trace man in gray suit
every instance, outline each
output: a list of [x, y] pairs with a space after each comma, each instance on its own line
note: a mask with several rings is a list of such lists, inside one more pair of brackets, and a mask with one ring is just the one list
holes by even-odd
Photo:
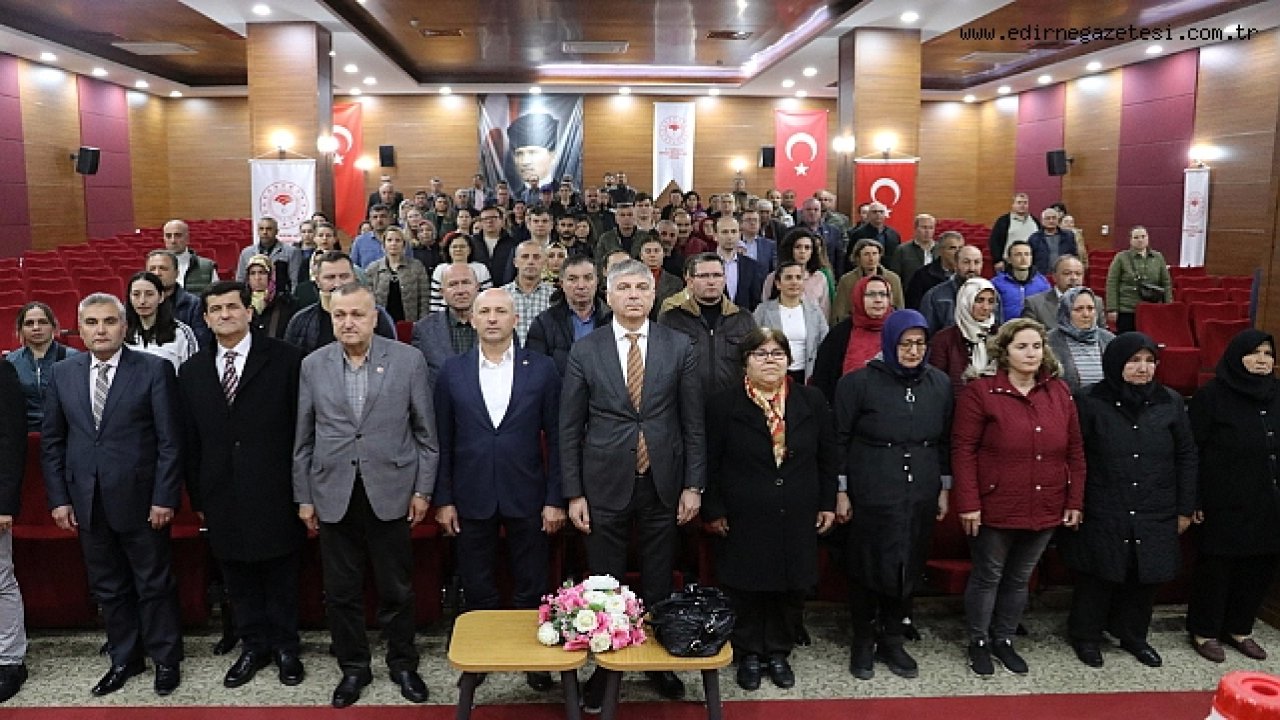
[[436, 380], [446, 360], [452, 356], [462, 354], [473, 348], [477, 341], [476, 330], [470, 321], [472, 308], [479, 286], [474, 270], [467, 265], [448, 264], [443, 271], [442, 292], [447, 307], [443, 310], [431, 313], [415, 323], [411, 339], [412, 345], [420, 350], [427, 363], [428, 393], [433, 396]]
[[[627, 545], [634, 524], [642, 561], [641, 597], [648, 607], [669, 595], [678, 528], [698, 516], [706, 469], [703, 396], [692, 341], [683, 333], [648, 321], [655, 296], [653, 274], [639, 261], [627, 260], [612, 266], [607, 276], [608, 298], [614, 320], [572, 345], [561, 394], [560, 435], [564, 495], [569, 501], [569, 519], [584, 534], [590, 571], [622, 579], [627, 569]], [[685, 688], [673, 673], [648, 673], [663, 697], [680, 698]]]
[[[1047, 291], [1033, 295], [1027, 298], [1022, 311], [1022, 317], [1034, 319], [1050, 330], [1058, 326], [1057, 314], [1061, 297], [1068, 290], [1082, 285], [1085, 274], [1083, 263], [1075, 255], [1065, 254], [1058, 258], [1053, 268], [1054, 287]], [[1106, 328], [1106, 314], [1104, 308], [1099, 307], [1096, 314], [1098, 327]], [[1102, 301], [1101, 294], [1095, 291], [1095, 300], [1101, 307]]]
[[416, 703], [426, 702], [429, 693], [418, 672], [418, 654], [414, 645], [414, 594], [412, 588], [411, 528], [426, 519], [437, 472], [438, 448], [432, 403], [425, 384], [426, 362], [415, 348], [373, 335], [378, 316], [371, 290], [353, 282], [332, 292], [330, 310], [337, 340], [306, 357], [302, 365], [293, 467], [294, 498], [299, 504], [299, 516], [309, 528], [318, 530], [333, 649], [344, 675], [333, 694], [332, 705], [341, 708], [355, 703], [371, 680], [369, 645], [364, 626], [363, 578], [366, 561], [372, 564], [380, 601], [378, 613], [388, 647], [386, 661], [392, 678], [405, 698]]

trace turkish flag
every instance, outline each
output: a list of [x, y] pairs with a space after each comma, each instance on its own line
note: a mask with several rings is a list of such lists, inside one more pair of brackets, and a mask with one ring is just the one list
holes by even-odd
[[333, 137], [338, 141], [338, 148], [333, 154], [333, 169], [336, 213], [335, 224], [353, 237], [365, 217], [367, 200], [364, 184], [364, 173], [354, 166], [363, 151], [362, 108], [361, 103], [334, 104], [333, 111]]
[[828, 114], [826, 110], [816, 110], [795, 112], [775, 110], [775, 155], [774, 186], [781, 190], [795, 190], [798, 204], [826, 186], [827, 174], [827, 136]]
[[855, 189], [857, 202], [855, 206], [875, 201], [884, 204], [889, 211], [886, 224], [895, 229], [905, 241], [914, 235], [915, 202], [917, 161], [913, 159], [890, 160], [870, 159], [856, 159]]

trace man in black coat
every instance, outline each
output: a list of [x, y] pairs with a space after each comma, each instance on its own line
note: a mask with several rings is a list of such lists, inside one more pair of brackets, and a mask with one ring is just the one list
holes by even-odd
[[13, 566], [13, 523], [18, 515], [27, 446], [27, 429], [23, 391], [15, 368], [11, 363], [3, 362], [0, 368], [0, 703], [7, 701], [19, 691], [27, 678], [27, 670], [23, 661], [27, 648], [22, 599]]
[[250, 290], [240, 282], [217, 282], [203, 294], [204, 314], [217, 340], [182, 365], [179, 382], [183, 406], [186, 478], [191, 502], [208, 528], [211, 548], [219, 562], [235, 614], [236, 632], [243, 642], [243, 652], [223, 678], [229, 689], [246, 684], [274, 658], [282, 685], [298, 685], [305, 676], [300, 659], [297, 610], [300, 549], [306, 534], [292, 498], [292, 457], [302, 351], [291, 345], [250, 331]]
[[561, 286], [564, 298], [538, 315], [531, 326], [525, 344], [528, 349], [551, 357], [555, 362], [559, 374], [563, 377], [572, 345], [592, 331], [609, 323], [612, 316], [608, 307], [597, 296], [598, 281], [593, 260], [588, 256], [577, 256], [567, 260], [561, 271]]

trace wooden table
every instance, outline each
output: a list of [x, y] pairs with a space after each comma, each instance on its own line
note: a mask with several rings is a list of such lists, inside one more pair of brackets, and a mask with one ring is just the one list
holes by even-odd
[[580, 720], [577, 671], [588, 659], [587, 650], [570, 652], [559, 646], [548, 647], [539, 643], [535, 635], [538, 627], [536, 610], [479, 610], [462, 614], [456, 619], [449, 647], [448, 658], [451, 665], [462, 673], [456, 718], [463, 720], [469, 719], [476, 688], [483, 674], [494, 672], [560, 672], [567, 716], [571, 720]]
[[701, 672], [709, 720], [722, 720], [722, 707], [719, 684], [719, 669], [730, 665], [732, 661], [731, 643], [726, 643], [718, 654], [708, 657], [676, 657], [667, 652], [649, 629], [647, 640], [640, 645], [593, 655], [600, 669], [610, 671], [607, 676], [605, 694], [602, 707], [602, 720], [614, 720], [619, 705], [622, 673], [637, 671], [691, 671], [696, 670]]

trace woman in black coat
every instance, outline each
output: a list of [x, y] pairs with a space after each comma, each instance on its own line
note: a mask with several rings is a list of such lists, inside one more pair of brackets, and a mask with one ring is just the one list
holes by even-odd
[[848, 484], [838, 495], [837, 516], [850, 522], [848, 554], [852, 586], [851, 609], [853, 632], [850, 672], [860, 680], [872, 678], [874, 658], [884, 662], [893, 673], [902, 677], [917, 677], [917, 664], [903, 649], [904, 620], [927, 554], [934, 525], [947, 511], [950, 468], [949, 444], [953, 394], [948, 376], [927, 363], [927, 322], [916, 310], [900, 310], [887, 317], [881, 336], [881, 356], [841, 378], [836, 390], [837, 444], [845, 458], [841, 466]]
[[1250, 636], [1260, 606], [1274, 578], [1280, 554], [1280, 410], [1280, 383], [1274, 376], [1276, 346], [1273, 336], [1251, 328], [1235, 336], [1218, 362], [1215, 377], [1196, 393], [1190, 405], [1190, 420], [1200, 450], [1198, 550], [1186, 623], [1197, 653], [1213, 662], [1225, 661], [1224, 641], [1252, 659], [1266, 659], [1266, 652]]
[[741, 346], [745, 375], [743, 383], [712, 396], [707, 403], [708, 484], [703, 500], [703, 514], [718, 539], [716, 572], [738, 615], [732, 640], [739, 665], [736, 681], [747, 691], [759, 688], [763, 663], [774, 684], [785, 689], [793, 686], [795, 679], [787, 658], [793, 646], [793, 620], [800, 615], [806, 590], [818, 582], [817, 536], [833, 526], [836, 497], [837, 452], [829, 412], [820, 391], [790, 381], [786, 371], [791, 362], [789, 342], [780, 330], [759, 327], [744, 338]]
[[1104, 628], [1116, 636], [1123, 648], [1145, 665], [1156, 668], [1162, 664], [1161, 656], [1146, 642], [1157, 586], [1174, 579], [1180, 567], [1179, 535], [1190, 526], [1194, 509], [1197, 461], [1196, 448], [1181, 396], [1155, 381], [1157, 344], [1144, 334], [1134, 332], [1118, 335], [1106, 348], [1102, 356], [1103, 380], [1083, 390], [1076, 398], [1087, 467], [1083, 514], [1086, 521], [1061, 537], [1060, 547], [1066, 564], [1077, 572], [1068, 629], [1078, 659], [1092, 667], [1102, 667], [1101, 641]]

